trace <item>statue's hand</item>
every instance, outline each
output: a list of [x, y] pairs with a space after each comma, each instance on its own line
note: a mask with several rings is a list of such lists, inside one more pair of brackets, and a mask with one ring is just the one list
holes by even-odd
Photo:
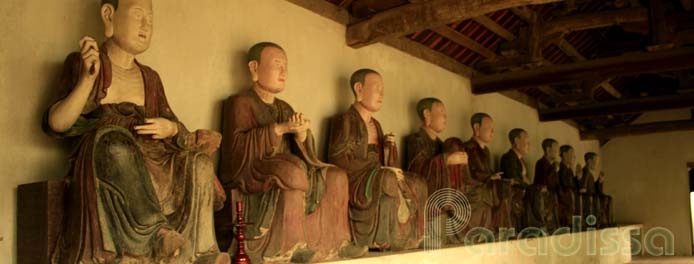
[[498, 172], [496, 173], [490, 177], [490, 180], [499, 180], [501, 179], [503, 174], [505, 173], [502, 172]]
[[447, 157], [447, 161], [446, 161], [448, 165], [463, 165], [468, 164], [468, 157], [466, 153], [458, 151], [451, 154]]
[[303, 114], [299, 113], [295, 113], [289, 118], [288, 124], [289, 132], [295, 134], [296, 138], [301, 142], [304, 142], [307, 136], [307, 132], [310, 125], [310, 120], [303, 117]]
[[215, 131], [207, 130], [197, 130], [194, 134], [195, 140], [194, 144], [199, 151], [206, 154], [210, 155], [214, 154], [220, 146], [222, 137], [220, 133]]
[[152, 139], [162, 139], [169, 138], [175, 136], [178, 132], [178, 127], [176, 123], [164, 118], [145, 118], [145, 123], [147, 124], [134, 127], [137, 133], [141, 135], [152, 135]]
[[98, 74], [100, 69], [100, 65], [99, 50], [97, 42], [92, 38], [88, 36], [84, 36], [80, 41], [81, 68], [80, 73], [80, 81], [85, 81], [94, 82]]
[[403, 173], [402, 169], [394, 167], [382, 167], [391, 171], [395, 174], [397, 180], [399, 181], [403, 181], [405, 178], [404, 171]]

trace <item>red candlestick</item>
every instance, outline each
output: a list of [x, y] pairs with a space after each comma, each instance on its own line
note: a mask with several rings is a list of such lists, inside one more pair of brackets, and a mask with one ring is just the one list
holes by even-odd
[[232, 261], [233, 264], [251, 264], [251, 261], [245, 251], [245, 246], [244, 239], [245, 241], [244, 231], [244, 227], [248, 223], [244, 223], [243, 214], [243, 205], [241, 201], [236, 201], [237, 221], [237, 225], [236, 223], [237, 233], [236, 238], [238, 242], [238, 246], [237, 251]]

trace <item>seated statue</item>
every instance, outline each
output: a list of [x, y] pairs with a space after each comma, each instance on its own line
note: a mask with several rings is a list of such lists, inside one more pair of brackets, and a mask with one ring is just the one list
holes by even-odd
[[[503, 188], [504, 183], [501, 178], [502, 172], [495, 172], [491, 162], [491, 154], [487, 146], [492, 140], [494, 129], [494, 121], [487, 113], [475, 113], [471, 119], [471, 123], [473, 134], [472, 138], [463, 144], [465, 151], [468, 155], [468, 164], [471, 177], [463, 182], [466, 189], [465, 193], [470, 202], [471, 210], [471, 216], [468, 229], [483, 228], [495, 235], [498, 231], [497, 226], [505, 225], [502, 222], [508, 222], [508, 212], [499, 212], [494, 210], [508, 210], [508, 207], [499, 207], [501, 202], [498, 193], [499, 187]], [[467, 241], [470, 242], [481, 242], [488, 238], [477, 237], [477, 241]], [[472, 239], [475, 233], [466, 234], [467, 237]]]
[[544, 156], [537, 161], [535, 168], [535, 174], [533, 187], [530, 192], [529, 199], [530, 203], [528, 213], [528, 225], [532, 227], [542, 228], [550, 233], [558, 228], [558, 201], [557, 196], [559, 189], [559, 182], [558, 173], [560, 165], [558, 157], [559, 153], [559, 145], [556, 140], [549, 138], [542, 141]]
[[352, 235], [358, 245], [366, 245], [371, 248], [396, 250], [417, 248], [422, 241], [424, 226], [424, 208], [427, 197], [427, 185], [418, 175], [403, 172], [398, 167], [397, 151], [394, 136], [390, 135], [385, 137], [379, 122], [371, 116], [381, 109], [384, 89], [383, 80], [378, 72], [368, 69], [363, 69], [355, 72], [351, 77], [350, 82], [355, 98], [355, 103], [344, 113], [338, 115], [332, 119], [329, 143], [329, 161], [346, 170], [349, 177], [350, 222]]
[[500, 164], [500, 169], [503, 178], [511, 181], [511, 187], [510, 191], [501, 193], [501, 198], [507, 202], [500, 205], [510, 207], [510, 210], [504, 210], [509, 212], [510, 226], [502, 226], [508, 228], [515, 228], [517, 234], [526, 226], [523, 220], [523, 215], [525, 212], [525, 204], [524, 199], [526, 188], [531, 183], [528, 177], [528, 172], [526, 163], [523, 157], [529, 152], [529, 138], [528, 134], [524, 129], [516, 128], [510, 131], [508, 137], [512, 145], [511, 149], [501, 157]]
[[[339, 257], [356, 257], [365, 254], [369, 248], [352, 246], [351, 242], [347, 208], [348, 204], [347, 177], [344, 171], [332, 165], [321, 162], [317, 157], [314, 140], [310, 130], [310, 120], [300, 113], [294, 111], [288, 103], [275, 96], [285, 89], [288, 60], [284, 49], [275, 43], [263, 42], [251, 47], [248, 53], [248, 65], [253, 83], [253, 87], [229, 97], [224, 103], [223, 118], [223, 135], [220, 178], [225, 189], [235, 200], [243, 202], [245, 222], [255, 223], [245, 228], [245, 241], [246, 251], [253, 262], [308, 262], [332, 259]], [[218, 220], [232, 222], [237, 218], [231, 214]], [[232, 244], [230, 253], [235, 253], [236, 247]]]
[[[443, 152], [443, 142], [438, 138], [438, 134], [444, 131], [447, 125], [445, 105], [437, 98], [424, 98], [417, 103], [417, 112], [422, 123], [418, 132], [408, 137], [407, 142], [407, 170], [416, 173], [424, 178], [428, 184], [428, 196], [439, 190], [449, 188], [463, 192], [461, 176], [462, 166], [467, 166], [467, 156], [465, 152], [458, 150], [447, 152]], [[435, 240], [431, 242], [441, 245], [446, 242], [455, 243], [459, 242], [455, 236], [447, 238], [441, 233], [446, 222], [446, 218], [438, 217], [444, 213], [443, 217], [447, 217], [452, 211], [441, 208], [444, 212], [438, 211], [429, 213], [435, 218], [426, 223], [431, 226], [429, 233]]]
[[559, 182], [559, 189], [558, 198], [559, 202], [558, 213], [559, 224], [563, 227], [572, 227], [573, 225], [572, 220], [574, 215], [578, 216], [580, 213], [577, 208], [577, 189], [574, 171], [581, 167], [576, 164], [575, 156], [575, 152], [572, 146], [568, 145], [564, 145], [560, 147], [561, 164], [558, 172]]
[[583, 174], [580, 183], [580, 193], [587, 197], [584, 198], [585, 201], [583, 205], [584, 209], [584, 218], [592, 214], [598, 218], [598, 227], [608, 227], [614, 225], [612, 213], [612, 197], [605, 193], [603, 187], [605, 177], [603, 172], [598, 172], [600, 160], [597, 154], [593, 152], [589, 152], [584, 155], [584, 159], [587, 165], [583, 168]]
[[438, 138], [438, 134], [444, 131], [447, 125], [446, 112], [444, 105], [441, 101], [435, 98], [426, 98], [419, 101], [417, 105], [417, 111], [422, 124], [418, 132], [408, 137], [407, 142], [407, 170], [418, 174], [424, 178], [428, 184], [428, 191], [429, 195], [443, 188], [451, 188], [463, 191], [461, 186], [453, 185], [457, 182], [452, 182], [448, 172], [448, 165], [467, 165], [467, 154], [462, 151], [456, 151], [448, 153], [443, 153], [443, 142]]
[[61, 138], [79, 138], [79, 143], [71, 159], [67, 190], [65, 219], [61, 236], [52, 257], [54, 263], [230, 263], [229, 254], [219, 252], [213, 227], [213, 211], [221, 207], [225, 199], [224, 191], [217, 182], [210, 156], [215, 152], [221, 139], [219, 133], [208, 131], [189, 132], [172, 111], [167, 101], [159, 75], [152, 69], [138, 62], [134, 57], [148, 49], [152, 35], [152, 0], [104, 0], [101, 5], [101, 17], [105, 26], [106, 42], [100, 47], [92, 37], [85, 37], [80, 41], [81, 51], [67, 57], [60, 87], [64, 92], [63, 96], [49, 108], [44, 119], [44, 128], [49, 134]]

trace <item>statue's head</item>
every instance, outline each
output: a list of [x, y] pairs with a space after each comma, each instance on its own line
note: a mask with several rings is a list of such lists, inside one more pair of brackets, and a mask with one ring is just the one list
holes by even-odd
[[591, 169], [596, 169], [599, 165], [600, 160], [596, 152], [586, 152], [588, 153], [584, 154], [584, 159], [587, 167]]
[[557, 140], [550, 138], [548, 138], [543, 140], [542, 145], [543, 150], [545, 155], [550, 158], [550, 160], [554, 161], [558, 159], [559, 155], [559, 145]]
[[526, 155], [529, 151], [529, 136], [527, 132], [523, 129], [519, 128], [514, 128], [509, 132], [508, 137], [513, 149], [521, 155]]
[[576, 162], [575, 157], [575, 152], [572, 146], [568, 145], [564, 145], [560, 147], [560, 154], [562, 161], [569, 164], [573, 164]]
[[282, 92], [285, 88], [286, 81], [288, 77], [288, 59], [283, 48], [277, 44], [270, 42], [262, 42], [254, 45], [248, 50], [248, 66], [253, 81], [257, 86], [266, 91], [275, 94]]
[[142, 53], [148, 49], [150, 45], [153, 31], [153, 12], [151, 0], [102, 0], [101, 11], [101, 17], [104, 24], [104, 32], [107, 39], [125, 51], [133, 55]]
[[473, 130], [473, 135], [476, 139], [485, 143], [488, 143], [492, 141], [494, 130], [494, 122], [490, 115], [483, 113], [475, 113], [471, 118], [471, 126]]
[[380, 74], [374, 70], [370, 69], [360, 69], [353, 73], [350, 79], [350, 83], [352, 91], [355, 97], [355, 102], [371, 112], [379, 112], [383, 104], [384, 90], [384, 83]]
[[442, 149], [444, 153], [451, 153], [455, 152], [464, 151], [464, 144], [462, 140], [456, 137], [453, 137], [446, 139], [443, 144], [443, 149]]
[[425, 98], [420, 100], [417, 104], [417, 113], [420, 119], [426, 127], [430, 128], [437, 133], [441, 133], [446, 129], [447, 125], [447, 117], [446, 110], [444, 105], [439, 99], [435, 98]]

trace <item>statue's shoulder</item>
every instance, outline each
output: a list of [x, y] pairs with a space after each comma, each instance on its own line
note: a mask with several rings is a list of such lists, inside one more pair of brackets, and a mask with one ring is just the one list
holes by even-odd
[[463, 145], [464, 148], [467, 149], [467, 150], [476, 148], [476, 142], [474, 142], [474, 139], [470, 139], [470, 140], [464, 142]]
[[251, 104], [254, 100], [253, 96], [247, 91], [249, 90], [245, 90], [231, 95], [226, 99], [225, 104], [230, 105], [240, 105]]
[[290, 104], [283, 100], [277, 97], [275, 97], [275, 104], [281, 108], [282, 109], [284, 109], [289, 110], [293, 112], [293, 109]]

